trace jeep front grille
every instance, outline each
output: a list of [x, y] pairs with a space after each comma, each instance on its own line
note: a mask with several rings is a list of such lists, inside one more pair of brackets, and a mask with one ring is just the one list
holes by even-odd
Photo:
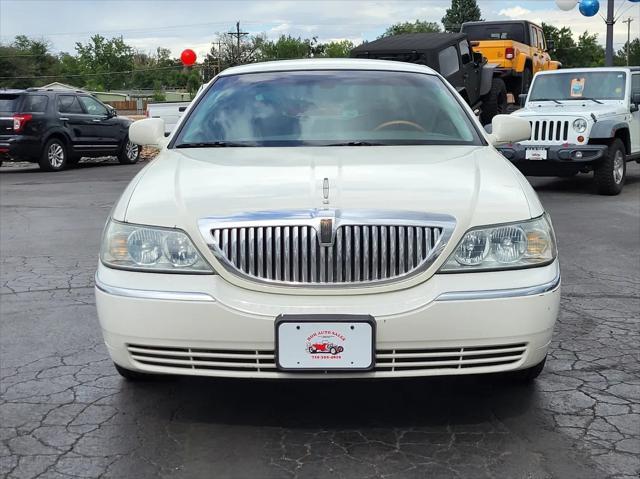
[[209, 245], [219, 261], [233, 273], [253, 280], [290, 285], [333, 285], [384, 282], [405, 277], [423, 270], [433, 262], [446, 243], [452, 229], [449, 222], [435, 221], [427, 225], [423, 221], [399, 220], [364, 220], [360, 215], [356, 220], [345, 213], [334, 218], [335, 224], [330, 244], [320, 238], [319, 218], [311, 212], [310, 221], [285, 220], [280, 222], [275, 218], [265, 225], [258, 222], [245, 222], [230, 224], [222, 222], [212, 225], [206, 221]]
[[565, 120], [537, 120], [531, 122], [531, 140], [544, 141], [567, 141], [569, 137], [569, 121]]

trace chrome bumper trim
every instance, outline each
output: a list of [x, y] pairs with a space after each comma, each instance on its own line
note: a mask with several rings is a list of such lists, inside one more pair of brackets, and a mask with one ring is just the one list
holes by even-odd
[[167, 291], [160, 291], [133, 289], [111, 286], [101, 282], [96, 273], [95, 278], [95, 287], [102, 292], [112, 295], [131, 298], [146, 299], [180, 301], [196, 301], [215, 302], [215, 299], [207, 293], [197, 292]]
[[551, 281], [543, 284], [527, 287], [491, 290], [463, 291], [446, 292], [439, 295], [435, 301], [455, 301], [474, 300], [497, 299], [532, 296], [542, 294], [556, 290], [560, 286], [561, 280], [559, 269], [558, 269], [556, 277]]

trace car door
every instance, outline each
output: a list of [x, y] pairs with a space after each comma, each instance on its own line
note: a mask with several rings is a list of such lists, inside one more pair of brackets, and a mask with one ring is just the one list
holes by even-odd
[[[630, 132], [631, 149], [633, 154], [640, 154], [640, 109], [640, 104], [632, 114], [631, 113]], [[635, 95], [640, 95], [640, 72], [633, 72], [631, 79], [631, 99], [635, 93]]]
[[470, 105], [474, 105], [479, 99], [480, 93], [479, 91], [481, 80], [480, 76], [481, 70], [473, 60], [472, 50], [467, 39], [464, 39], [459, 42], [460, 61], [464, 83], [467, 91]]
[[59, 122], [71, 139], [72, 143], [72, 148], [77, 151], [84, 151], [89, 150], [96, 140], [92, 135], [92, 131], [90, 127], [90, 121], [78, 99], [77, 95], [72, 93], [56, 94], [56, 113]]
[[95, 141], [95, 149], [113, 151], [118, 149], [120, 145], [120, 125], [115, 116], [110, 114], [108, 108], [102, 103], [90, 95], [79, 95], [78, 98], [89, 120], [89, 127], [92, 137]]
[[537, 73], [537, 72], [542, 70], [543, 59], [540, 56], [539, 44], [538, 33], [538, 29], [533, 25], [529, 25], [530, 33], [530, 42], [529, 42], [533, 67], [533, 74]]

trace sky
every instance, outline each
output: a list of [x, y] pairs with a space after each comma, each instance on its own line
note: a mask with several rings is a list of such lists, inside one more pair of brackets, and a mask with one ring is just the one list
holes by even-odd
[[[391, 24], [403, 21], [423, 20], [439, 22], [450, 5], [450, 0], [407, 0], [387, 1], [365, 0], [238, 0], [232, 1], [208, 0], [0, 0], [0, 42], [7, 43], [19, 34], [50, 40], [54, 52], [73, 52], [75, 42], [86, 42], [92, 34], [99, 33], [107, 37], [122, 35], [127, 43], [144, 52], [154, 51], [158, 46], [169, 48], [176, 57], [184, 48], [192, 48], [201, 59], [210, 48], [218, 33], [234, 30], [236, 21], [240, 21], [242, 30], [251, 34], [265, 33], [272, 39], [284, 34], [308, 38], [316, 36], [320, 42], [347, 38], [357, 44], [364, 40], [374, 40]], [[558, 9], [554, 0], [477, 0], [485, 20], [524, 19], [561, 26], [570, 26], [576, 36], [586, 30], [599, 34], [599, 40], [604, 43], [606, 26], [600, 15], [606, 15], [606, 0], [602, 0], [599, 14], [592, 18], [582, 17], [577, 8], [566, 13]], [[631, 16], [631, 38], [638, 37], [640, 33], [640, 3], [633, 3], [628, 0], [615, 0], [615, 11], [622, 16], [614, 28], [614, 49], [622, 48], [627, 36], [627, 25], [621, 21]]]

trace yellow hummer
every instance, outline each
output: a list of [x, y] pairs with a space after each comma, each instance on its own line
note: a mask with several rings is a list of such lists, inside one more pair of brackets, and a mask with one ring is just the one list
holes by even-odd
[[543, 29], [536, 24], [528, 21], [478, 21], [476, 22], [467, 22], [462, 25], [461, 31], [467, 34], [473, 49], [487, 58], [489, 63], [497, 64], [495, 71], [506, 83], [507, 91], [513, 94], [516, 100], [520, 94], [527, 93], [534, 74], [540, 71], [561, 69], [561, 62], [551, 60], [549, 52], [553, 50], [553, 44], [544, 38]]

